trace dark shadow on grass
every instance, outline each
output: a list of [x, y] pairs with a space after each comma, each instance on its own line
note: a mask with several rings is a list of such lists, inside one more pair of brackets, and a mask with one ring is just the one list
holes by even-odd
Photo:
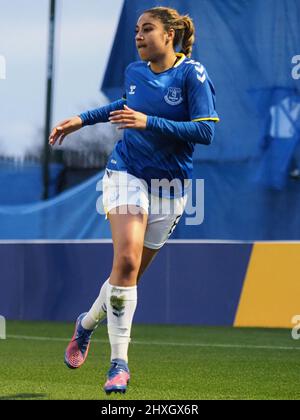
[[21, 393], [19, 394], [3, 396], [0, 396], [0, 400], [20, 400], [39, 399], [43, 399], [48, 396], [45, 394], [29, 394]]

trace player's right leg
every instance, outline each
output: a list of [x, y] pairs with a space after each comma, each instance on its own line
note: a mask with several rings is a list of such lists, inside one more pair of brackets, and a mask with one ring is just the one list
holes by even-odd
[[111, 227], [114, 252], [113, 265], [106, 291], [106, 304], [108, 333], [111, 346], [111, 364], [104, 387], [105, 392], [125, 392], [129, 381], [130, 375], [128, 367], [128, 349], [130, 338], [132, 322], [137, 303], [137, 279], [142, 259], [144, 239], [147, 223], [149, 202], [148, 197], [148, 188], [141, 180], [127, 173], [107, 170], [103, 180], [103, 204], [109, 219]]
[[111, 226], [114, 251], [114, 255], [113, 266], [108, 286], [107, 295], [107, 315], [108, 331], [111, 348], [111, 364], [104, 387], [104, 391], [108, 394], [112, 392], [125, 392], [130, 378], [128, 363], [128, 348], [130, 340], [131, 330], [133, 318], [137, 304], [137, 279], [142, 260], [144, 237], [147, 224], [147, 215], [142, 208], [131, 206], [121, 207], [126, 210], [123, 214], [109, 214], [109, 218]]

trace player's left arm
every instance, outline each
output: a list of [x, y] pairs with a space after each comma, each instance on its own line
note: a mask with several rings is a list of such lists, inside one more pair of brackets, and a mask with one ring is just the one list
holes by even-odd
[[212, 142], [214, 136], [215, 126], [214, 128], [215, 123], [211, 121], [179, 122], [157, 117], [149, 116], [131, 109], [125, 106], [125, 109], [111, 112], [109, 120], [110, 120], [112, 124], [117, 124], [119, 125], [118, 129], [125, 129], [127, 128], [143, 130], [147, 129], [155, 132], [163, 136], [172, 137], [185, 142], [190, 142], [208, 145]]

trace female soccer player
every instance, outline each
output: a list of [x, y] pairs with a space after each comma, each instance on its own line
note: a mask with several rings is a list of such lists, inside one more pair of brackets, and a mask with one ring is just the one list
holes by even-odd
[[[194, 24], [188, 16], [182, 16], [173, 8], [157, 7], [146, 11], [137, 20], [135, 41], [141, 60], [128, 65], [125, 74], [126, 95], [123, 99], [64, 121], [54, 128], [49, 139], [50, 144], [62, 143], [65, 136], [85, 126], [109, 121], [125, 132], [123, 138], [117, 143], [110, 157], [103, 180], [103, 203], [111, 226], [114, 254], [112, 270], [108, 279], [103, 285], [99, 296], [88, 313], [81, 314], [77, 320], [74, 335], [65, 352], [65, 363], [72, 369], [80, 367], [86, 359], [92, 334], [99, 322], [107, 318], [109, 339], [111, 346], [111, 365], [104, 388], [106, 393], [126, 391], [130, 376], [128, 365], [128, 351], [132, 322], [137, 303], [137, 284], [139, 279], [173, 231], [183, 212], [187, 199], [187, 182], [192, 176], [192, 155], [196, 143], [210, 145], [214, 135], [214, 125], [218, 118], [215, 108], [215, 94], [213, 86], [203, 65], [190, 59], [194, 37]], [[172, 182], [172, 189], [166, 183], [158, 184], [162, 179]], [[177, 53], [177, 47], [181, 47], [181, 52]]]

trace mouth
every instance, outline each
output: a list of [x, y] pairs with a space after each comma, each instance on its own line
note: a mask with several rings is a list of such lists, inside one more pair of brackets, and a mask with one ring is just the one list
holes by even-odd
[[145, 49], [147, 46], [144, 44], [139, 44], [141, 45], [137, 45], [138, 50]]

